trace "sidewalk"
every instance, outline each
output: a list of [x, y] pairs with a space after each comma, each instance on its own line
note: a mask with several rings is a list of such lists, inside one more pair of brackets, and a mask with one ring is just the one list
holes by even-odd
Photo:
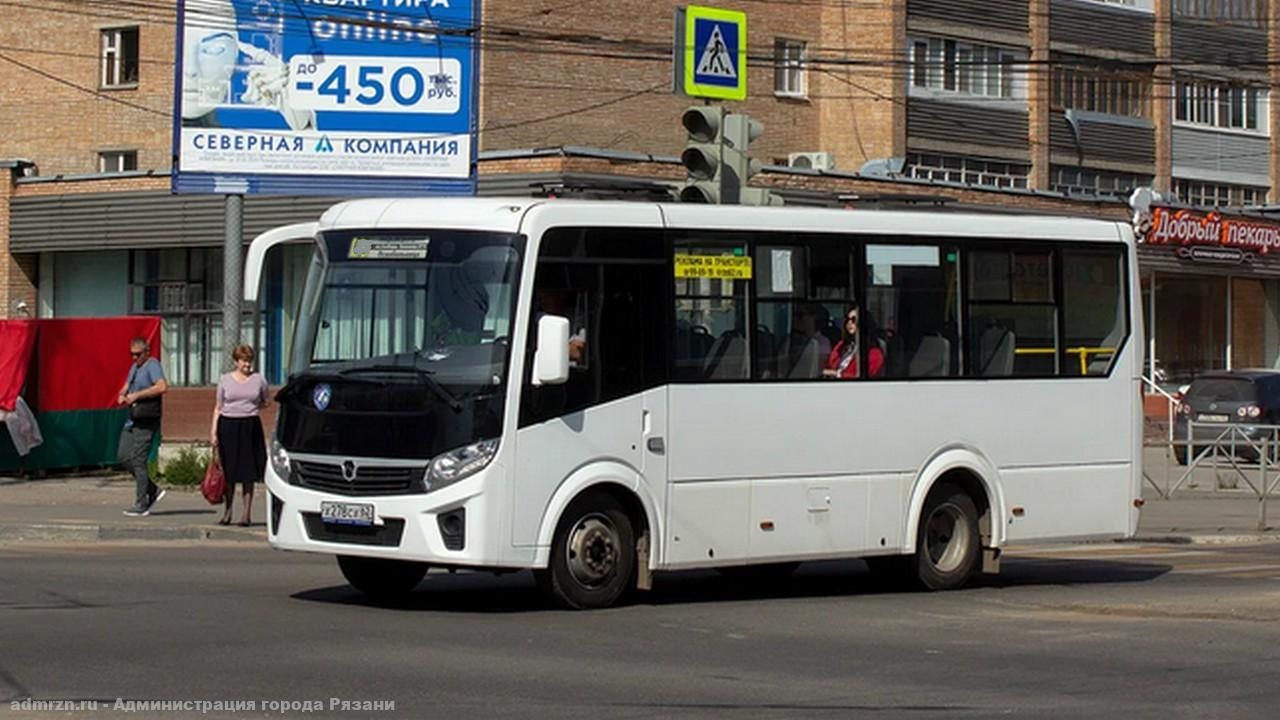
[[[266, 543], [265, 515], [267, 502], [263, 486], [257, 485], [253, 511], [253, 525], [249, 527], [218, 526], [223, 507], [208, 504], [196, 488], [166, 487], [167, 493], [147, 517], [127, 517], [122, 513], [134, 500], [135, 486], [132, 477], [119, 473], [105, 473], [100, 476], [24, 480], [0, 477], [0, 543], [25, 541], [88, 542], [104, 540], [228, 540]], [[241, 500], [236, 497], [235, 520], [240, 520]]]
[[[1224, 459], [1216, 469], [1210, 465], [1198, 468], [1166, 500], [1160, 492], [1175, 486], [1187, 470], [1178, 464], [1161, 448], [1145, 448], [1144, 469], [1150, 481], [1143, 484], [1144, 502], [1136, 541], [1154, 541], [1209, 543], [1280, 541], [1280, 487], [1271, 493], [1266, 503], [1266, 522], [1262, 530], [1258, 528], [1261, 515], [1259, 496]], [[1256, 486], [1260, 481], [1257, 467], [1242, 466], [1242, 471]], [[1276, 469], [1271, 469], [1269, 482], [1276, 482]]]
[[[148, 517], [130, 518], [121, 513], [133, 500], [134, 482], [123, 473], [105, 473], [100, 476], [27, 480], [0, 477], [0, 543], [24, 541], [90, 542], [100, 540], [222, 540], [266, 542], [265, 514], [268, 503], [263, 486], [258, 485], [253, 510], [253, 527], [217, 526], [222, 507], [209, 505], [195, 488], [167, 488], [167, 494]], [[1267, 529], [1258, 531], [1259, 500], [1242, 482], [1237, 490], [1211, 490], [1219, 484], [1212, 469], [1197, 470], [1194, 478], [1166, 500], [1147, 483], [1143, 489], [1145, 500], [1136, 540], [1145, 542], [1220, 543], [1280, 541], [1280, 489], [1269, 498]], [[1176, 482], [1183, 468], [1166, 462], [1160, 451], [1148, 449], [1145, 456], [1147, 474], [1163, 488], [1167, 478]], [[237, 497], [235, 510], [238, 521], [241, 501]]]

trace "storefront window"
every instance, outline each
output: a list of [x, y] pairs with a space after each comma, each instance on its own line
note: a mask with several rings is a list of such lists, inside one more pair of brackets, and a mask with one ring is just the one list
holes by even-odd
[[[221, 331], [222, 295], [222, 251], [217, 248], [173, 248], [132, 251], [130, 261], [130, 313], [162, 316], [162, 360], [170, 383], [179, 386], [214, 385], [224, 365]], [[246, 314], [242, 323], [242, 337], [257, 338], [253, 314]]]
[[[1154, 276], [1155, 328], [1157, 368], [1162, 369], [1169, 383], [1188, 381], [1203, 372], [1227, 368], [1227, 334], [1228, 309], [1227, 277], [1160, 274]], [[1149, 303], [1152, 296], [1144, 292], [1144, 300]]]

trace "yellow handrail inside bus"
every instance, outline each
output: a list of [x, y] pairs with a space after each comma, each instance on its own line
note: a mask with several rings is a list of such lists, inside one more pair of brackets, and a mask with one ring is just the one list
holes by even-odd
[[[1082, 346], [1066, 348], [1063, 352], [1069, 355], [1074, 354], [1079, 355], [1080, 369], [1080, 375], [1087, 375], [1089, 356], [1114, 353], [1116, 348], [1112, 347], [1087, 347]], [[1015, 348], [1015, 355], [1037, 355], [1052, 354], [1056, 352], [1055, 348]]]

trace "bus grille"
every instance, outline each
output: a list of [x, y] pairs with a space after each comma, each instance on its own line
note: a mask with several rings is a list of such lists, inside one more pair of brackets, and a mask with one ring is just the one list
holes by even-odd
[[346, 496], [383, 496], [421, 493], [425, 491], [422, 479], [426, 470], [425, 466], [389, 466], [367, 465], [356, 466], [350, 481], [344, 474], [342, 464], [335, 464], [295, 460], [292, 465], [295, 482], [305, 488]]

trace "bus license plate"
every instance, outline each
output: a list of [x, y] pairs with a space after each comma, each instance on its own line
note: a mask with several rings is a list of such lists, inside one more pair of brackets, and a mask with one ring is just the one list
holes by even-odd
[[374, 504], [321, 501], [321, 519], [325, 523], [351, 525], [370, 526], [374, 523]]
[[1200, 414], [1197, 419], [1199, 422], [1225, 422], [1229, 421], [1229, 415], [1221, 414]]

